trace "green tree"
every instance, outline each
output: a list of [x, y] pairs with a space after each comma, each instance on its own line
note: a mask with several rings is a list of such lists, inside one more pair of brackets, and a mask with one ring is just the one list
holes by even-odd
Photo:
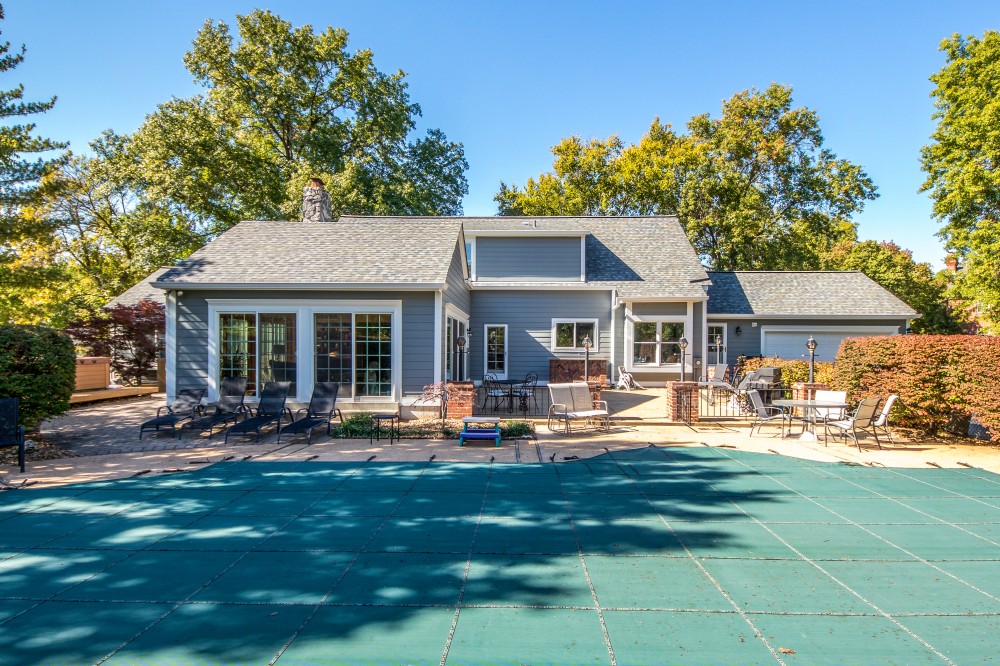
[[764, 91], [753, 89], [739, 93], [723, 103], [721, 118], [714, 119], [705, 113], [689, 120], [686, 133], [678, 133], [657, 118], [638, 144], [625, 147], [617, 137], [585, 142], [574, 136], [555, 146], [554, 171], [528, 181], [523, 188], [502, 183], [496, 198], [501, 215], [677, 215], [704, 262], [716, 269], [813, 268], [819, 265], [821, 254], [838, 243], [856, 240], [856, 227], [850, 218], [876, 196], [874, 185], [862, 169], [824, 148], [817, 113], [805, 108], [792, 108], [792, 89], [774, 83]]
[[893, 242], [866, 241], [839, 244], [822, 257], [821, 268], [828, 270], [859, 270], [909, 305], [922, 316], [912, 322], [912, 330], [917, 333], [932, 334], [959, 333], [962, 329], [949, 307], [947, 293], [947, 283], [935, 275], [929, 263], [918, 263], [913, 260], [911, 252], [900, 247]]
[[330, 191], [334, 213], [407, 214], [460, 214], [461, 200], [467, 191], [466, 166], [462, 145], [450, 142], [440, 130], [429, 130], [424, 138], [409, 141], [421, 108], [409, 100], [404, 73], [384, 74], [375, 67], [371, 51], [347, 52], [348, 32], [330, 27], [317, 34], [309, 24], [297, 28], [268, 11], [256, 10], [236, 18], [240, 41], [236, 42], [227, 23], [206, 21], [185, 57], [185, 65], [207, 92], [203, 95], [166, 102], [149, 117], [133, 138], [150, 199], [168, 201], [196, 225], [217, 233], [241, 219], [296, 219], [299, 215], [302, 185], [311, 176], [323, 177]]
[[[64, 157], [52, 154], [68, 145], [36, 135], [36, 123], [20, 120], [52, 109], [57, 98], [39, 102], [24, 101], [24, 85], [19, 83], [13, 88], [0, 91], [0, 322], [11, 321], [19, 316], [18, 308], [25, 305], [31, 290], [48, 284], [57, 273], [47, 262], [38, 260], [37, 253], [25, 258], [24, 253], [51, 233], [51, 225], [42, 217], [32, 214], [42, 192], [53, 184], [44, 177], [60, 165]], [[0, 74], [10, 72], [24, 61], [26, 50], [24, 46], [12, 49], [9, 41], [0, 43]], [[0, 6], [0, 21], [5, 17]]]
[[942, 42], [940, 47], [947, 57], [944, 67], [929, 78], [936, 86], [932, 94], [935, 100], [937, 126], [931, 137], [931, 143], [922, 149], [922, 167], [928, 175], [921, 191], [928, 191], [933, 201], [934, 214], [942, 224], [939, 234], [944, 240], [947, 249], [960, 257], [964, 268], [957, 277], [955, 285], [960, 296], [970, 301], [977, 301], [982, 314], [994, 328], [1000, 326], [1000, 320], [995, 313], [1000, 311], [1000, 106], [996, 101], [1000, 83], [1000, 33], [990, 30], [982, 37], [953, 35]]

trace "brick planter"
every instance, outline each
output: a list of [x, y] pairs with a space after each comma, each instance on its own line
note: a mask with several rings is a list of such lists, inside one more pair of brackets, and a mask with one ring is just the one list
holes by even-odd
[[459, 419], [473, 415], [473, 409], [475, 401], [475, 385], [471, 382], [447, 382], [448, 408], [448, 418], [453, 419]]
[[[550, 359], [549, 383], [566, 383], [584, 381], [584, 359]], [[607, 361], [603, 359], [597, 359], [591, 358], [589, 364], [589, 382], [593, 391], [593, 385], [596, 384], [601, 387], [607, 386]]]

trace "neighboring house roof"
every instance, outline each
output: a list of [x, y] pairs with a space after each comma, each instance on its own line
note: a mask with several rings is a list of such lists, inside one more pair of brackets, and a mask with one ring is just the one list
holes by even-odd
[[343, 216], [336, 221], [322, 223], [302, 222], [248, 221], [239, 223], [163, 274], [154, 284], [165, 289], [187, 287], [280, 287], [318, 288], [327, 285], [368, 287], [387, 286], [443, 286], [461, 234], [461, 218], [392, 218]]
[[[472, 217], [462, 218], [463, 225], [470, 235], [480, 232], [525, 230], [526, 234], [543, 235], [547, 231], [563, 232], [586, 231], [586, 281], [589, 286], [598, 286], [617, 289], [619, 299], [670, 298], [704, 300], [708, 276], [676, 217], [651, 216], [647, 217]], [[492, 281], [490, 287], [503, 286]], [[521, 286], [525, 283], [511, 283]]]
[[709, 287], [708, 315], [734, 315], [808, 317], [836, 317], [840, 316], [897, 317], [913, 318], [919, 316], [910, 306], [859, 271], [708, 271], [713, 283]]
[[170, 267], [160, 267], [148, 276], [130, 288], [107, 303], [105, 307], [112, 308], [120, 305], [131, 306], [138, 304], [141, 300], [148, 300], [164, 306], [165, 300], [165, 295], [162, 290], [152, 286], [152, 283], [158, 280]]

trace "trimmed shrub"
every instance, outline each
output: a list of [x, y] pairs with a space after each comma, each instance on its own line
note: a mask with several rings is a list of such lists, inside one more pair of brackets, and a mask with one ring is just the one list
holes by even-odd
[[76, 362], [73, 343], [67, 335], [47, 327], [15, 325], [0, 325], [0, 397], [16, 397], [20, 399], [19, 416], [21, 424], [30, 429], [35, 428], [44, 419], [69, 410], [69, 400], [75, 385]]
[[[769, 357], [745, 358], [741, 356], [742, 366], [742, 372], [746, 373], [764, 367], [779, 367], [782, 371], [782, 382], [788, 386], [797, 382], [807, 382], [809, 375], [809, 363], [805, 360], [791, 360]], [[822, 362], [816, 361], [814, 369], [814, 381], [820, 383], [830, 383], [833, 375], [834, 364], [829, 362]]]
[[899, 394], [900, 412], [892, 414], [895, 423], [932, 433], [955, 423], [966, 423], [972, 414], [989, 429], [994, 442], [1000, 437], [1000, 338], [962, 335], [908, 335], [846, 339], [841, 345], [831, 383], [834, 388], [847, 391], [851, 401], [872, 396], [885, 397], [892, 393]]

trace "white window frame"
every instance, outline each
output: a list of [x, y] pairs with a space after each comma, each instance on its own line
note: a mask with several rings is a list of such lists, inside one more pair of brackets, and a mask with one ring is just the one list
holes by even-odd
[[268, 314], [273, 313], [296, 313], [297, 341], [296, 365], [298, 369], [296, 378], [298, 395], [289, 397], [297, 402], [306, 403], [310, 400], [315, 377], [314, 369], [315, 331], [313, 315], [324, 313], [346, 313], [355, 314], [387, 314], [391, 316], [392, 337], [391, 344], [391, 390], [389, 396], [373, 396], [355, 397], [353, 402], [398, 402], [402, 395], [402, 300], [359, 300], [207, 299], [208, 309], [208, 324], [207, 377], [209, 401], [217, 401], [219, 389], [219, 315], [234, 313]]
[[624, 345], [626, 370], [630, 372], [680, 372], [681, 363], [663, 364], [634, 364], [634, 324], [638, 322], [655, 322], [659, 324], [657, 328], [657, 342], [659, 351], [659, 341], [662, 329], [662, 323], [681, 323], [684, 328], [683, 336], [688, 339], [689, 344], [685, 357], [685, 372], [693, 372], [693, 352], [696, 347], [691, 337], [693, 333], [693, 303], [687, 302], [687, 315], [637, 315], [632, 312], [631, 302], [627, 302], [625, 309], [625, 338]]
[[581, 323], [593, 325], [594, 333], [591, 339], [593, 344], [591, 348], [591, 353], [595, 353], [599, 351], [599, 320], [595, 318], [553, 318], [551, 321], [551, 327], [550, 350], [554, 352], [570, 352], [585, 353], [583, 346], [563, 347], [557, 347], [557, 325], [570, 323], [575, 325]]
[[705, 352], [706, 358], [704, 362], [705, 366], [716, 363], [717, 355], [708, 349], [715, 344], [714, 339], [708, 331], [710, 327], [722, 327], [722, 354], [720, 363], [728, 363], [728, 326], [727, 322], [721, 321], [707, 321], [705, 326], [706, 336], [706, 347]]
[[[502, 380], [507, 379], [509, 367], [509, 350], [510, 344], [508, 324], [484, 324], [483, 329], [483, 374], [495, 374], [498, 380]], [[504, 373], [499, 373], [495, 372], [491, 373], [488, 369], [488, 351], [489, 343], [488, 330], [491, 328], [504, 328], [504, 352], [503, 356], [504, 364]]]
[[[465, 327], [467, 342], [469, 345], [470, 316], [460, 309], [449, 303], [445, 305], [445, 331], [442, 336], [443, 340], [445, 359], [443, 366], [443, 377], [447, 379], [447, 360], [453, 352], [447, 348], [447, 331], [450, 329], [449, 320], [453, 320]], [[471, 375], [469, 357], [470, 350], [467, 346], [465, 351], [466, 357], [464, 377], [454, 378], [447, 381], [467, 381]]]

